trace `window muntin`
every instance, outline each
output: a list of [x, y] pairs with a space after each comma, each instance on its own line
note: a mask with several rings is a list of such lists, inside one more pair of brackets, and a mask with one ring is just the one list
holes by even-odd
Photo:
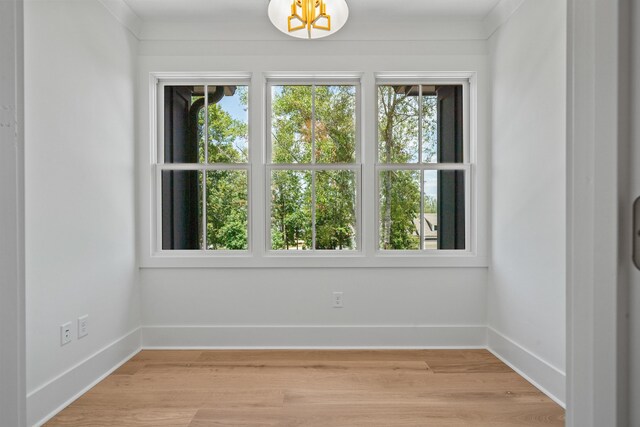
[[272, 251], [335, 251], [359, 249], [359, 192], [361, 174], [358, 125], [359, 85], [355, 83], [341, 84], [314, 82], [306, 84], [288, 83], [269, 83], [270, 104], [270, 134], [268, 150], [271, 161], [267, 166], [270, 191], [269, 203], [270, 207], [268, 249]]
[[468, 172], [470, 165], [464, 162], [464, 86], [460, 84], [379, 84], [377, 89], [378, 101], [377, 187], [378, 249], [386, 251], [465, 250], [468, 245], [467, 238]]
[[159, 85], [163, 101], [163, 135], [161, 156], [158, 176], [160, 192], [159, 245], [161, 250], [247, 251], [249, 247], [249, 197], [248, 90], [247, 84], [207, 84], [183, 85], [167, 82]]

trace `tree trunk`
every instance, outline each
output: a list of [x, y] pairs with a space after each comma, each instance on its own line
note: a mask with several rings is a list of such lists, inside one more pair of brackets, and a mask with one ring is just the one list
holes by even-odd
[[[385, 192], [384, 228], [383, 235], [383, 245], [384, 249], [390, 249], [391, 241], [391, 193], [392, 189], [391, 176], [391, 171], [386, 171], [384, 180]], [[392, 104], [390, 99], [387, 100], [389, 107], [387, 111], [387, 116], [385, 134], [385, 140], [386, 144], [385, 151], [385, 159], [386, 163], [391, 163], [392, 157], [393, 133], [394, 112], [395, 108], [395, 102]], [[391, 98], [392, 95], [390, 91], [389, 98]]]

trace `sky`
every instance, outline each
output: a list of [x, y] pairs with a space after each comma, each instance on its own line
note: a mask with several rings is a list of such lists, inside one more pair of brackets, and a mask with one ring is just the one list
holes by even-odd
[[248, 121], [246, 108], [241, 104], [240, 99], [238, 92], [233, 96], [225, 96], [220, 100], [218, 104], [222, 107], [223, 110], [227, 112], [235, 119], [246, 123]]

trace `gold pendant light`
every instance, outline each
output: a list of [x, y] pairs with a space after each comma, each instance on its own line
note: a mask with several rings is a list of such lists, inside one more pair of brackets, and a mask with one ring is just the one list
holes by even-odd
[[338, 31], [346, 22], [349, 11], [345, 0], [271, 0], [269, 6], [269, 17], [274, 26], [284, 33], [294, 37], [311, 39], [325, 37]]

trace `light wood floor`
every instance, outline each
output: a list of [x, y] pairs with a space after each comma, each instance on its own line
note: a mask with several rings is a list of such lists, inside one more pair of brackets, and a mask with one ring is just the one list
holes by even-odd
[[154, 426], [198, 427], [211, 426], [488, 426], [564, 426], [564, 410], [485, 350], [351, 351], [275, 351], [142, 351], [55, 417], [45, 426]]

